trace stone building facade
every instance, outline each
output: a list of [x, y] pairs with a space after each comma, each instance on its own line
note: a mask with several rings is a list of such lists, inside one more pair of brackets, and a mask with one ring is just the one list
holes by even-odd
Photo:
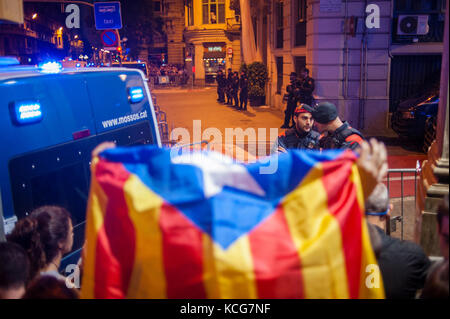
[[224, 69], [232, 68], [234, 72], [239, 70], [241, 63], [241, 56], [240, 29], [239, 16], [236, 16], [234, 10], [230, 10], [230, 0], [187, 0], [185, 7], [185, 26], [184, 37], [186, 48], [186, 59], [194, 69], [195, 73], [195, 85], [213, 84], [218, 69]]
[[[340, 116], [367, 134], [379, 134], [389, 127], [390, 114], [401, 99], [417, 92], [428, 84], [425, 79], [439, 79], [442, 56], [445, 1], [408, 0], [404, 1], [388, 0], [373, 1], [349, 0], [261, 0], [251, 1], [252, 11], [252, 24], [256, 31], [257, 48], [261, 50], [263, 62], [267, 65], [270, 79], [266, 91], [266, 102], [273, 107], [281, 109], [285, 107], [282, 100], [286, 87], [289, 83], [289, 74], [305, 66], [310, 70], [310, 74], [316, 81], [315, 95], [317, 102], [326, 100], [334, 103], [338, 106]], [[423, 31], [413, 31], [406, 35], [399, 28], [399, 23], [407, 16], [426, 16], [429, 27], [427, 35], [416, 34]], [[373, 11], [365, 12], [369, 3], [379, 9], [379, 26], [375, 28], [367, 28], [366, 19]]]

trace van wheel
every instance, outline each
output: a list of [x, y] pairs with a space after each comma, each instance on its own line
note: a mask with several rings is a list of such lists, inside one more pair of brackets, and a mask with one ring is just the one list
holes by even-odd
[[423, 152], [427, 153], [430, 146], [435, 139], [436, 137], [436, 130], [437, 118], [436, 116], [432, 116], [427, 119], [425, 123], [425, 132], [424, 136], [423, 147], [422, 148]]

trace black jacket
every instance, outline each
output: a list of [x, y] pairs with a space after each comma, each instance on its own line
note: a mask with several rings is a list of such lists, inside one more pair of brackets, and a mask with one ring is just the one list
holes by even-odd
[[327, 133], [321, 136], [319, 144], [321, 149], [349, 149], [354, 150], [359, 147], [364, 138], [361, 133], [357, 130], [353, 128], [345, 121], [342, 126], [338, 128], [335, 132], [331, 133]]
[[226, 79], [224, 75], [222, 74], [218, 74], [220, 75], [217, 75], [216, 79], [218, 86], [218, 87], [222, 88], [226, 86]]
[[[299, 133], [295, 128], [292, 128], [287, 130], [278, 136], [277, 143], [278, 141], [278, 147], [281, 147], [285, 149], [318, 149], [318, 145], [319, 139], [320, 134], [315, 131], [311, 130], [308, 132]], [[274, 152], [277, 150], [273, 150]]]
[[389, 236], [379, 227], [371, 225], [377, 231], [381, 238], [381, 250], [378, 258], [378, 262], [382, 276], [387, 299], [411, 299], [415, 298], [417, 291], [423, 288], [425, 283], [426, 277], [431, 263], [421, 247], [412, 242], [400, 240]]
[[241, 93], [247, 93], [248, 89], [248, 81], [247, 77], [243, 76], [242, 75], [239, 81], [239, 86], [241, 90]]

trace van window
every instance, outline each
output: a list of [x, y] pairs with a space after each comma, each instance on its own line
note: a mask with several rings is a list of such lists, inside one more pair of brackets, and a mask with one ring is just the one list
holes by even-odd
[[115, 67], [122, 67], [134, 69], [138, 69], [142, 71], [145, 75], [147, 78], [148, 76], [146, 65], [145, 63], [124, 63], [121, 65], [118, 63], [113, 63], [112, 66]]

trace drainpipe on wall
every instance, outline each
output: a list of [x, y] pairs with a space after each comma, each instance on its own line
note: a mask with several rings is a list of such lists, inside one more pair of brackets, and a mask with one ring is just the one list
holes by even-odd
[[[364, 128], [365, 101], [367, 94], [366, 95], [367, 79], [366, 81], [367, 73], [367, 45], [368, 47], [367, 40], [367, 29], [363, 20], [363, 30], [361, 42], [360, 55], [360, 85], [359, 100], [358, 123], [358, 129]], [[367, 6], [367, 0], [363, 9], [364, 12], [363, 17], [365, 13], [365, 9]]]
[[348, 0], [345, 0], [345, 6], [344, 27], [344, 46], [343, 50], [344, 58], [344, 63], [343, 82], [342, 95], [344, 99], [347, 99], [348, 95], [348, 77], [349, 79], [348, 72], [349, 68], [348, 57], [349, 53], [348, 42], [348, 34], [347, 29], [348, 23], [347, 18], [348, 20]]

